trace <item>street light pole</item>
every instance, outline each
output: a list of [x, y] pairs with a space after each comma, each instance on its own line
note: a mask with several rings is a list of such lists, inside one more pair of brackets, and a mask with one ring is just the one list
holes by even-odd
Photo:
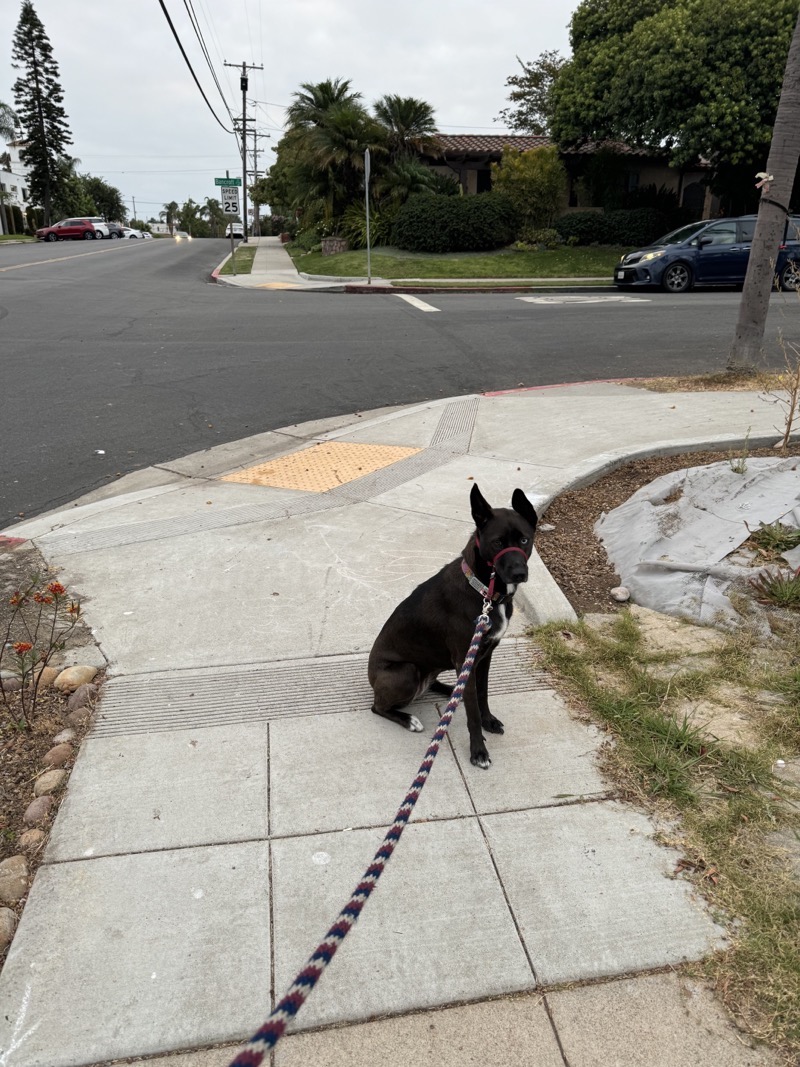
[[[247, 128], [246, 115], [248, 80], [248, 69], [263, 70], [263, 65], [247, 64], [244, 60], [241, 64], [240, 86], [242, 91], [242, 142], [241, 146], [242, 164], [242, 200], [243, 242], [247, 244], [248, 238], [247, 209]], [[238, 64], [225, 62], [224, 65], [230, 67], [238, 67]]]

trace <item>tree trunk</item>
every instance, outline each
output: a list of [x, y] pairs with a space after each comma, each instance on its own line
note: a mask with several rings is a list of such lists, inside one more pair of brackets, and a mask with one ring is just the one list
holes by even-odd
[[775, 179], [762, 189], [758, 215], [740, 305], [737, 326], [727, 365], [729, 371], [753, 368], [760, 356], [779, 246], [783, 238], [790, 198], [800, 155], [800, 15], [798, 18], [789, 50], [766, 170]]

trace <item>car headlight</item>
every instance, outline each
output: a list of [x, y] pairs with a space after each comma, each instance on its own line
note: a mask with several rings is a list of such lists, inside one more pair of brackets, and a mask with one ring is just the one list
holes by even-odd
[[656, 250], [647, 253], [641, 257], [640, 262], [644, 262], [651, 261], [664, 255], [666, 250]]

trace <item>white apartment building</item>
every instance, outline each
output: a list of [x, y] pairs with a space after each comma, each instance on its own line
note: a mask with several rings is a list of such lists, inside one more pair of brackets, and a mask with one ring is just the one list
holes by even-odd
[[[5, 148], [0, 151], [0, 156], [7, 154], [10, 158], [10, 162], [0, 164], [0, 192], [4, 193], [3, 202], [6, 209], [13, 205], [20, 208], [24, 221], [26, 208], [30, 205], [29, 181], [26, 166], [20, 161], [19, 150], [24, 142], [13, 141], [6, 144]], [[0, 213], [0, 233], [13, 232], [10, 214], [7, 209], [4, 213]], [[6, 214], [6, 228], [3, 227], [3, 214]]]

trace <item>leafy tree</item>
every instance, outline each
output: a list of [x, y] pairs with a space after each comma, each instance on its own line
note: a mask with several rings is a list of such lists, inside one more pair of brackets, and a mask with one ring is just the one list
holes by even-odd
[[58, 161], [55, 172], [54, 190], [52, 197], [52, 209], [54, 217], [59, 218], [71, 217], [94, 216], [99, 213], [82, 177], [78, 174], [76, 169], [80, 162], [77, 158], [64, 157]]
[[567, 60], [556, 51], [544, 51], [535, 61], [527, 63], [516, 57], [523, 73], [510, 76], [505, 85], [511, 89], [508, 98], [512, 106], [502, 110], [496, 120], [503, 122], [516, 132], [543, 135], [548, 134], [553, 104], [552, 100], [553, 88]]
[[552, 226], [566, 200], [567, 180], [566, 170], [555, 146], [544, 146], [523, 152], [508, 147], [504, 148], [500, 164], [492, 165], [492, 179], [493, 189], [506, 195], [516, 209], [523, 230], [535, 230]]
[[23, 72], [14, 84], [13, 90], [17, 114], [26, 142], [20, 156], [29, 168], [31, 198], [42, 204], [45, 224], [50, 224], [52, 202], [63, 173], [60, 163], [66, 158], [66, 147], [72, 143], [63, 102], [63, 91], [59, 81], [58, 65], [53, 57], [51, 44], [30, 0], [23, 0], [21, 14], [13, 37], [12, 67]]
[[145, 232], [152, 232], [151, 221], [156, 221], [154, 220], [146, 221], [142, 219], [130, 218], [128, 225], [132, 228], [138, 229]]
[[178, 211], [176, 219], [179, 228], [194, 237], [208, 237], [212, 234], [209, 224], [203, 217], [205, 210], [204, 206], [197, 203], [190, 197]]
[[434, 109], [424, 101], [410, 97], [403, 97], [389, 94], [380, 99], [373, 105], [373, 113], [378, 122], [386, 131], [386, 141], [390, 160], [407, 159], [422, 154], [437, 156], [441, 154], [437, 138], [437, 130]]
[[124, 221], [127, 216], [127, 211], [120, 190], [106, 182], [102, 178], [86, 174], [81, 177], [86, 191], [93, 200], [96, 209], [94, 213], [101, 216], [109, 221]]
[[761, 349], [773, 280], [773, 266], [784, 231], [789, 210], [789, 202], [800, 156], [800, 15], [798, 15], [790, 45], [765, 173], [770, 177], [761, 182], [761, 201], [750, 253], [734, 340], [729, 356], [728, 369], [734, 370], [755, 365]]
[[164, 204], [164, 208], [159, 214], [160, 219], [166, 222], [171, 235], [174, 231], [174, 224], [181, 208], [176, 201], [171, 202]]
[[590, 139], [618, 139], [641, 145], [667, 147], [676, 165], [686, 164], [701, 155], [711, 160], [718, 171], [761, 158], [769, 141], [783, 69], [797, 13], [797, 0], [776, 0], [768, 6], [757, 0], [642, 0], [582, 0], [569, 25], [573, 58], [562, 68], [553, 87], [551, 125], [553, 136], [563, 145]]

